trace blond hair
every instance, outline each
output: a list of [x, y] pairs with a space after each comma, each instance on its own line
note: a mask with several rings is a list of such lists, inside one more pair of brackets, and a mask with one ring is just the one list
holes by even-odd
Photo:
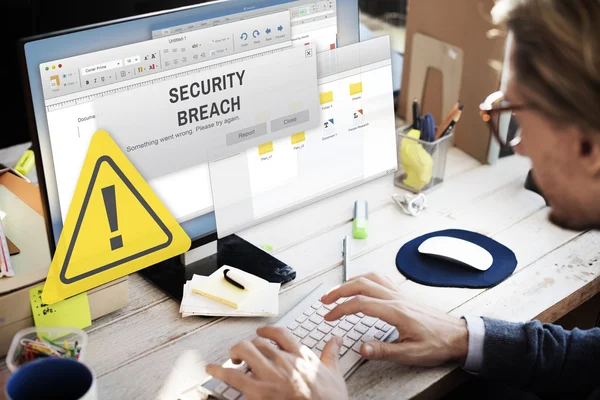
[[491, 12], [496, 23], [504, 24], [513, 36], [512, 61], [511, 66], [513, 75], [517, 80], [520, 94], [528, 104], [556, 123], [577, 126], [586, 131], [600, 134], [600, 0], [499, 0]]

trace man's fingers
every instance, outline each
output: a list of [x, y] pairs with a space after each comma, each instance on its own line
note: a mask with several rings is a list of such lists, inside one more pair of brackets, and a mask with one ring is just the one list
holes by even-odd
[[418, 343], [405, 343], [403, 342], [389, 343], [377, 341], [369, 341], [363, 343], [360, 350], [360, 354], [366, 359], [373, 360], [387, 360], [396, 362], [405, 365], [424, 365], [432, 366], [438, 364], [426, 356]]
[[385, 286], [379, 283], [365, 277], [361, 277], [356, 279], [351, 280], [336, 288], [335, 288], [322, 297], [321, 301], [326, 304], [330, 304], [341, 298], [345, 298], [360, 295], [385, 300], [394, 300], [397, 294], [395, 293]]
[[235, 388], [239, 391], [246, 393], [252, 390], [252, 388], [255, 383], [252, 378], [251, 378], [240, 371], [232, 368], [225, 368], [218, 365], [210, 364], [206, 366], [206, 372], [215, 378], [219, 379], [224, 382], [229, 384]]
[[336, 320], [343, 316], [354, 314], [361, 312], [368, 316], [378, 318], [392, 325], [396, 325], [396, 321], [398, 313], [392, 302], [358, 295], [343, 303], [337, 306], [324, 316], [324, 320], [332, 321]]
[[271, 378], [275, 372], [271, 363], [255, 346], [252, 342], [244, 341], [233, 346], [230, 351], [230, 360], [243, 360], [258, 378]]
[[343, 341], [342, 337], [338, 336], [333, 336], [326, 344], [323, 349], [321, 356], [321, 362], [329, 368], [335, 371], [339, 371], [339, 351], [342, 345]]
[[398, 291], [398, 287], [388, 276], [384, 276], [374, 272], [369, 272], [369, 273], [350, 278], [348, 281], [355, 280], [355, 279], [364, 278], [380, 284], [390, 290], [396, 292]]
[[257, 349], [267, 358], [280, 367], [284, 367], [289, 370], [289, 364], [282, 351], [277, 349], [277, 348], [266, 340], [261, 338], [253, 339], [253, 342]]
[[280, 348], [285, 351], [296, 355], [300, 355], [299, 351], [299, 347], [300, 347], [293, 337], [291, 333], [285, 328], [278, 327], [272, 326], [266, 326], [257, 329], [257, 334], [262, 337], [268, 339], [272, 340], [277, 343]]

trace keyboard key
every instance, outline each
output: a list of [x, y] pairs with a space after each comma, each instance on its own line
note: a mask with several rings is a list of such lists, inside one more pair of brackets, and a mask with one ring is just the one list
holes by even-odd
[[339, 359], [339, 364], [341, 372], [342, 371], [348, 371], [361, 359], [361, 355], [353, 351], [349, 351], [351, 352], [347, 352], [344, 356]]
[[376, 322], [375, 325], [376, 328], [381, 330], [385, 324], [383, 321], [380, 320]]
[[326, 323], [321, 323], [317, 328], [317, 330], [326, 334], [330, 332], [333, 328], [329, 325]]
[[383, 327], [380, 329], [383, 330], [384, 332], [388, 332], [391, 328], [391, 326], [389, 324], [385, 323]]
[[361, 323], [369, 327], [372, 327], [375, 323], [377, 320], [377, 318], [365, 316], [361, 321]]
[[324, 307], [321, 308], [317, 310], [317, 314], [322, 317], [324, 317], [329, 311]]
[[311, 349], [317, 345], [318, 341], [315, 340], [309, 337], [306, 337], [301, 343], [308, 347], [308, 348], [312, 348]]
[[221, 382], [214, 390], [216, 393], [221, 394], [229, 388], [229, 385], [223, 382]]
[[344, 336], [346, 332], [342, 330], [338, 327], [336, 327], [331, 331], [331, 335], [336, 336], [340, 336], [340, 337]]
[[318, 325], [324, 321], [324, 319], [320, 316], [316, 315], [318, 314], [314, 314], [309, 318], [309, 322], [310, 321], [315, 324]]
[[350, 348], [354, 345], [355, 341], [346, 336], [346, 337], [343, 338], [343, 346]]
[[342, 346], [339, 351], [339, 356], [342, 356], [348, 351], [348, 347], [344, 346]]
[[361, 312], [354, 314], [360, 318], [366, 317], [364, 316], [366, 315]]
[[[318, 330], [313, 330], [309, 336], [314, 339], [318, 341], [322, 340], [325, 336], [325, 333], [321, 332]], [[383, 336], [383, 333], [382, 334]]]
[[380, 331], [375, 334], [375, 339], [379, 340], [384, 336], [384, 332]]
[[323, 304], [319, 301], [318, 301], [314, 303], [311, 307], [316, 310], [320, 308], [322, 305]]
[[287, 327], [288, 329], [292, 331], [296, 329], [299, 325], [298, 323], [294, 321], [295, 322], [290, 323]]
[[247, 400], [247, 397], [246, 396], [242, 394], [242, 396], [237, 399], [239, 400]]
[[315, 312], [316, 311], [312, 308], [307, 309], [309, 310], [304, 311], [303, 315], [309, 316], [313, 315]]
[[321, 340], [325, 343], [326, 343], [334, 336], [331, 334], [332, 333], [328, 334]]
[[360, 332], [358, 333], [362, 334], [366, 333], [369, 329], [367, 326], [361, 324], [357, 324], [354, 328], [354, 330]]
[[296, 342], [296, 343], [300, 343], [302, 339], [302, 338], [299, 337], [295, 335], [293, 335], [293, 340], [297, 341]]
[[318, 358], [320, 358], [322, 354], [322, 350], [318, 350], [317, 348], [313, 348], [312, 350]]
[[350, 315], [345, 318], [345, 322], [346, 321], [354, 325], [356, 325], [360, 320], [360, 318], [359, 318], [354, 315]]
[[295, 335], [301, 338], [305, 338], [310, 332], [305, 329], [301, 327], [298, 327], [297, 329], [293, 331], [294, 335]]
[[240, 392], [233, 388], [230, 388], [223, 393], [223, 397], [228, 400], [236, 400], [241, 394]]
[[305, 320], [306, 322], [307, 316], [303, 314], [299, 315], [295, 320], [299, 323], [303, 323]]
[[328, 310], [332, 310], [333, 309], [338, 305], [335, 303], [331, 303], [333, 304], [325, 304], [322, 306]]
[[353, 325], [345, 321], [342, 321], [338, 326], [338, 328], [345, 330], [343, 331], [348, 331], [352, 329], [353, 329]]
[[356, 331], [357, 330], [352, 330], [354, 331], [348, 332], [348, 334], [346, 336], [354, 341], [355, 341], [359, 340], [362, 336], [362, 334], [361, 333]]
[[305, 329], [310, 332], [311, 331], [315, 329], [317, 325], [316, 325], [308, 320], [303, 323], [302, 324], [301, 326]]
[[341, 304], [346, 301], [346, 298], [342, 298], [338, 299], [335, 303], [339, 305], [340, 304]]
[[321, 351], [323, 350], [326, 344], [326, 342], [325, 341], [321, 341], [317, 344], [316, 349], [317, 349]]
[[341, 320], [337, 319], [339, 320], [329, 321], [325, 320], [325, 323], [333, 327], [337, 326]]
[[360, 349], [362, 345], [362, 343], [361, 341], [358, 341], [352, 346], [352, 350], [358, 353], [360, 353]]

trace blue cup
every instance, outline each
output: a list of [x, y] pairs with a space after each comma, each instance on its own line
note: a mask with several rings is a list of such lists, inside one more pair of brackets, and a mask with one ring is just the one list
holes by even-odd
[[9, 378], [5, 388], [6, 395], [9, 400], [36, 400], [40, 399], [49, 400], [59, 399], [64, 400], [97, 400], [97, 388], [95, 376], [91, 370], [83, 363], [72, 359], [54, 358], [43, 358], [25, 364], [14, 372]]

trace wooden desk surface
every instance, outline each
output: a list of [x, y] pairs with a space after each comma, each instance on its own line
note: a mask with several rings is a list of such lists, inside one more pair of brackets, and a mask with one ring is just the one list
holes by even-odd
[[[353, 242], [352, 274], [376, 271], [390, 275], [405, 292], [417, 299], [455, 315], [469, 313], [517, 321], [539, 318], [545, 321], [554, 321], [597, 293], [600, 286], [600, 232], [572, 232], [559, 229], [547, 221], [547, 209], [541, 197], [522, 188], [530, 165], [528, 160], [517, 156], [510, 157], [493, 166], [480, 164], [457, 149], [452, 149], [449, 155], [446, 180], [442, 186], [428, 194], [429, 209], [417, 218], [403, 214], [392, 200], [390, 195], [404, 192], [394, 186], [392, 176], [387, 176], [244, 231], [240, 235], [256, 245], [271, 244], [274, 255], [295, 268], [297, 272], [296, 280], [281, 289], [280, 314], [284, 313], [321, 281], [331, 286], [341, 283], [342, 276], [340, 245], [343, 237], [351, 233], [353, 201], [365, 198], [369, 203], [369, 239]], [[254, 338], [256, 327], [275, 321], [267, 318], [181, 318], [178, 304], [135, 274], [130, 277], [130, 301], [126, 308], [97, 320], [88, 328], [89, 344], [87, 359], [97, 374], [101, 399], [176, 399], [178, 392], [200, 382], [206, 377], [204, 366], [210, 362], [224, 362], [228, 357], [228, 349], [240, 340]], [[395, 269], [394, 256], [403, 243], [424, 233], [451, 227], [469, 229], [491, 236], [508, 246], [516, 253], [519, 263], [516, 272], [502, 284], [487, 290], [426, 287], [407, 280]], [[454, 365], [430, 369], [405, 367], [388, 362], [367, 362], [348, 379], [352, 399], [377, 398], [405, 399], [421, 395], [429, 398], [446, 390], [463, 377], [463, 372]]]

